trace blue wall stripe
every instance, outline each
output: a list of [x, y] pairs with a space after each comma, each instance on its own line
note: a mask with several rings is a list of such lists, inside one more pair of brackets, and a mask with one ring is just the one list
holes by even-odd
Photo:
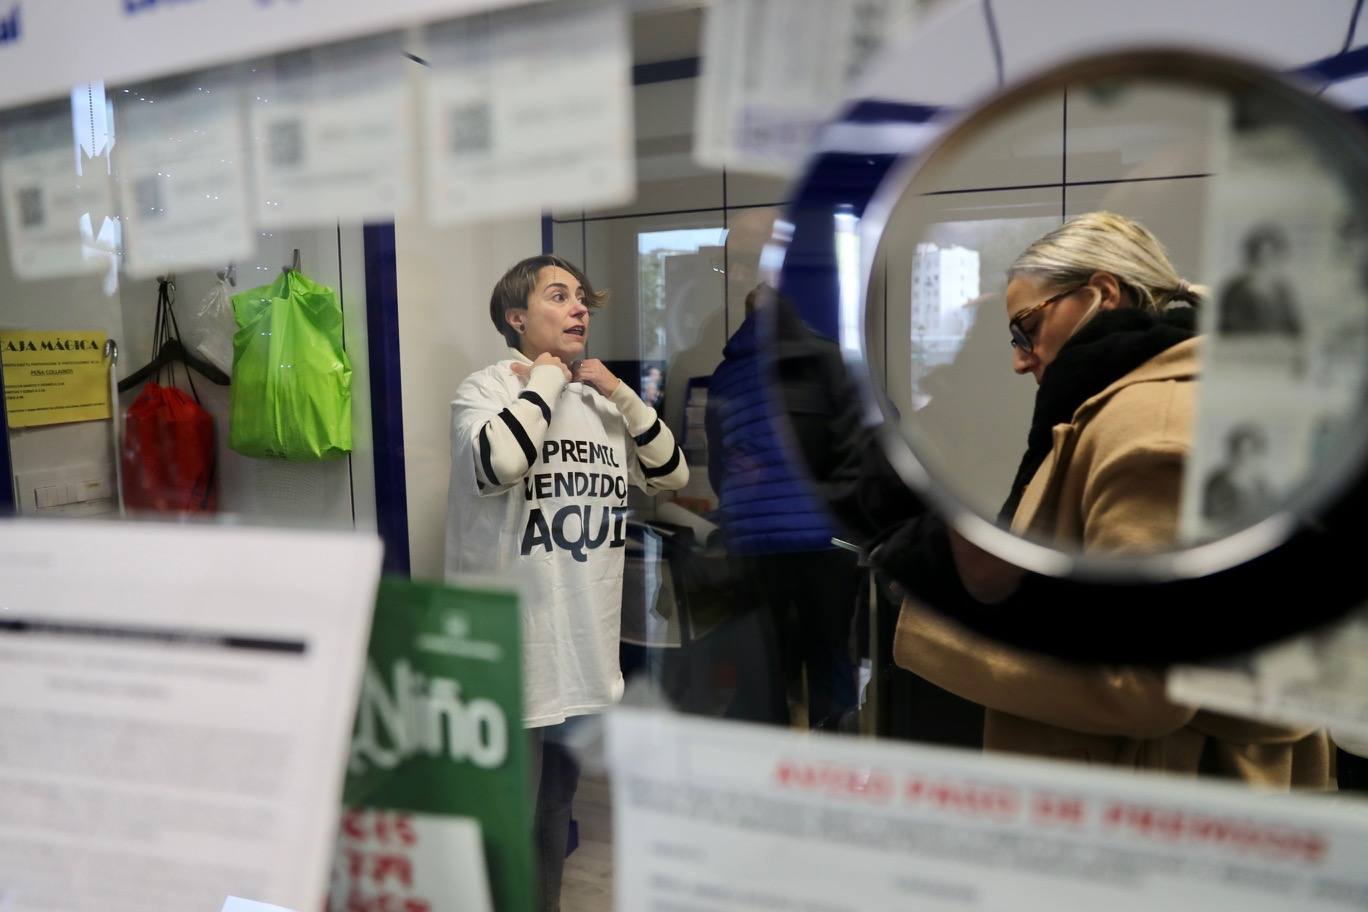
[[368, 345], [377, 524], [385, 548], [383, 568], [386, 573], [410, 576], [410, 563], [399, 339], [395, 230], [393, 223], [365, 225], [363, 230], [366, 288]]
[[632, 69], [632, 85], [643, 85], [698, 77], [700, 70], [700, 60], [697, 56], [664, 61], [634, 65]]
[[956, 109], [952, 107], [876, 100], [863, 100], [855, 103], [843, 112], [839, 119], [843, 123], [924, 123], [942, 115], [954, 113]]
[[548, 254], [553, 253], [553, 223], [552, 216], [548, 213], [544, 213], [541, 218], [541, 238], [542, 254]]
[[1368, 72], [1368, 45], [1343, 53], [1337, 54], [1309, 64], [1294, 71], [1310, 79], [1337, 82]]

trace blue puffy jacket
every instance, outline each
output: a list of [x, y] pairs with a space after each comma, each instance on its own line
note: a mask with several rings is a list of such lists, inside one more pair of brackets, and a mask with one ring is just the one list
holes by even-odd
[[729, 551], [736, 554], [767, 554], [832, 548], [831, 539], [836, 534], [821, 506], [790, 462], [770, 404], [770, 392], [757, 337], [757, 314], [751, 314], [726, 344], [723, 360], [710, 379], [706, 414], [710, 481], [719, 498], [720, 525]]

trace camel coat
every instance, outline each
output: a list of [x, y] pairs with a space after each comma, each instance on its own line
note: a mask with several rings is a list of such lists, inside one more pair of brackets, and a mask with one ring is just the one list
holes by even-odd
[[[897, 664], [951, 692], [985, 706], [984, 747], [988, 749], [1187, 774], [1212, 773], [1276, 788], [1328, 788], [1330, 773], [1330, 747], [1323, 731], [1287, 728], [1243, 720], [1172, 703], [1166, 698], [1164, 671], [1138, 667], [1080, 665], [1006, 647], [971, 632], [908, 600], [903, 606], [895, 634], [894, 657]], [[1096, 553], [1138, 553], [1165, 549], [1176, 537], [1183, 468], [1190, 446], [1199, 340], [1192, 339], [1166, 350], [1083, 403], [1069, 422], [1053, 428], [1053, 448], [1025, 490], [1012, 524], [1013, 530]]]

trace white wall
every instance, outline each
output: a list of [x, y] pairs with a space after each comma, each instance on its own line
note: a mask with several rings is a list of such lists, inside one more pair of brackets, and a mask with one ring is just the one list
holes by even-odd
[[518, 260], [541, 252], [540, 219], [526, 217], [444, 229], [432, 228], [422, 219], [399, 219], [395, 225], [396, 258], [406, 478], [411, 570], [415, 579], [441, 580], [443, 569], [443, 547], [450, 453], [450, 402], [457, 385], [469, 374], [505, 356], [506, 346], [488, 317], [489, 296], [494, 283]]
[[[273, 280], [298, 246], [305, 274], [336, 289], [344, 314], [345, 343], [353, 364], [353, 454], [349, 457], [321, 463], [296, 463], [248, 458], [227, 449], [230, 388], [216, 386], [196, 374], [195, 389], [216, 423], [220, 513], [250, 522], [333, 528], [375, 529], [374, 491], [365, 318], [364, 260], [361, 255], [360, 228], [278, 232], [260, 239], [251, 259], [238, 263], [238, 292]], [[11, 328], [102, 329], [119, 344], [118, 379], [127, 376], [149, 361], [157, 294], [157, 281], [122, 278], [114, 295], [103, 294], [100, 274], [26, 282], [13, 276], [7, 252], [0, 259], [0, 326]], [[9, 431], [14, 473], [92, 463], [113, 466], [111, 422], [105, 420]], [[201, 325], [197, 313], [215, 280], [211, 269], [177, 273], [176, 315], [187, 344]], [[183, 370], [162, 378], [188, 391]], [[138, 388], [120, 395], [120, 409], [125, 411], [138, 394]], [[7, 249], [0, 226], [0, 251]]]

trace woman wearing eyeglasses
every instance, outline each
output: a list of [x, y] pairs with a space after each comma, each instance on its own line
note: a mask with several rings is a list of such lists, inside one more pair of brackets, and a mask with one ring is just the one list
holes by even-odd
[[[1178, 275], [1157, 239], [1142, 225], [1121, 215], [1099, 212], [1077, 217], [1031, 244], [1010, 267], [1005, 297], [1014, 371], [1034, 376], [1038, 388], [1026, 450], [999, 518], [1016, 532], [1089, 553], [1144, 553], [1168, 549], [1176, 540], [1182, 477], [1190, 448], [1199, 365], [1195, 318], [1202, 296]], [[1163, 672], [1140, 668], [1084, 666], [1007, 648], [958, 627], [908, 601], [899, 618], [893, 653], [899, 665], [985, 708], [984, 747], [1105, 764], [1224, 775], [1267, 786], [1327, 787], [1328, 745], [1323, 732], [1286, 729], [1223, 716], [1167, 701]], [[961, 585], [973, 599], [1015, 612], [1033, 608], [1023, 571], [979, 550], [951, 531], [948, 546]]]

